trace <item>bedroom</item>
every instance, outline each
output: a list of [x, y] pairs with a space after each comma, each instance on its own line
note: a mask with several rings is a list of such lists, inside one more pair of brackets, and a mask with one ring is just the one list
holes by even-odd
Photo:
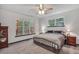
[[[78, 43], [79, 45], [79, 37], [78, 39], [79, 33], [78, 19], [79, 15], [78, 17], [79, 13], [79, 6], [78, 4], [74, 5], [76, 4], [57, 4], [45, 5], [44, 4], [45, 8], [50, 9], [46, 11], [46, 14], [40, 15], [38, 13], [39, 9], [38, 11], [40, 5], [39, 4], [37, 5], [33, 4], [35, 5], [31, 4], [22, 4], [24, 5], [18, 4], [12, 5], [11, 3], [10, 5], [6, 4], [7, 5], [2, 4], [1, 6], [0, 4], [0, 20], [1, 26], [8, 26], [8, 44], [9, 44], [8, 48], [5, 48], [1, 49], [0, 53], [27, 53], [25, 54], [32, 53], [54, 53], [50, 51], [42, 48], [35, 44], [34, 46], [35, 48], [32, 47], [33, 41], [32, 43], [32, 38], [39, 34], [44, 33], [48, 31], [65, 31], [66, 33], [66, 30], [69, 35], [72, 34], [74, 36], [76, 36], [76, 46]], [[66, 45], [62, 47], [62, 50], [66, 50], [63, 53], [79, 53], [78, 50], [79, 48], [77, 46], [75, 47], [70, 45]], [[64, 20], [60, 21], [59, 22], [61, 23], [57, 23], [59, 25], [56, 25], [56, 20], [56, 19], [60, 19], [60, 18]], [[52, 26], [49, 22], [49, 20], [55, 20], [52, 22]], [[17, 23], [19, 22], [23, 23], [18, 26]], [[26, 30], [28, 26], [30, 26], [30, 27], [26, 32]], [[25, 24], [28, 22], [29, 20], [29, 24]], [[29, 44], [31, 44], [31, 47], [29, 47]], [[18, 27], [23, 27], [19, 29]], [[20, 33], [18, 32], [19, 31], [20, 31]], [[50, 37], [52, 36], [47, 36]], [[24, 29], [25, 27], [26, 29]], [[26, 47], [27, 45], [27, 49]], [[62, 51], [60, 52], [62, 53]], [[62, 24], [63, 23], [65, 24]], [[31, 40], [28, 40], [29, 39]], [[14, 48], [16, 49], [13, 49]], [[72, 50], [74, 51], [71, 51]], [[18, 29], [18, 31], [17, 30]]]

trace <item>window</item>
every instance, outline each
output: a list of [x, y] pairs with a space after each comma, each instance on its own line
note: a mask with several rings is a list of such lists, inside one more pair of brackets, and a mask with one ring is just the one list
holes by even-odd
[[34, 34], [34, 24], [33, 20], [26, 21], [24, 20], [17, 20], [16, 23], [16, 36], [21, 36], [25, 35]]
[[64, 27], [64, 19], [62, 18], [58, 18], [60, 19], [56, 19], [56, 26], [60, 27]]
[[55, 20], [49, 20], [49, 26], [53, 27], [54, 25], [55, 27]]
[[50, 27], [64, 27], [64, 19], [63, 18], [59, 18], [57, 19], [49, 20], [48, 22]]

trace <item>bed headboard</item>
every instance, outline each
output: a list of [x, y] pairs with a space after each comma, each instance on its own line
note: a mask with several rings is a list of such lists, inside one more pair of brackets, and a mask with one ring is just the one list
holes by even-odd
[[50, 31], [61, 31], [65, 32], [65, 27], [47, 27], [47, 29], [45, 30]]

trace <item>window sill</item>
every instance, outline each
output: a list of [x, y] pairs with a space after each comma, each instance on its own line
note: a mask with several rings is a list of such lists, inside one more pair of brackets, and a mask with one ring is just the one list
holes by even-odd
[[23, 35], [17, 35], [14, 37], [20, 37], [30, 35], [34, 35], [35, 33], [31, 34], [27, 34]]
[[46, 26], [49, 27], [65, 27], [63, 26]]

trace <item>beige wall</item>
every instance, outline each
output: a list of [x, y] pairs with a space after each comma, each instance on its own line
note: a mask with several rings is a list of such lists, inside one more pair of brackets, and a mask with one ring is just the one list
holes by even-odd
[[[16, 36], [16, 23], [17, 17], [21, 17], [25, 19], [29, 17], [31, 17], [31, 20], [32, 18], [35, 22], [35, 33], [39, 32], [38, 31], [38, 28], [39, 26], [37, 22], [38, 22], [38, 18], [31, 16], [21, 14], [14, 12], [3, 9], [0, 9], [0, 21], [2, 26], [8, 26], [8, 40], [9, 42], [7, 43], [10, 43], [22, 40], [28, 39], [33, 37], [35, 35], [30, 35], [18, 37], [14, 37]], [[36, 22], [36, 20], [37, 20], [37, 21]]]
[[58, 14], [54, 14], [49, 16], [43, 17], [41, 21], [40, 19], [41, 26], [48, 26], [48, 20], [53, 19], [54, 19], [62, 17], [64, 18], [64, 22], [66, 26], [67, 25], [70, 26], [70, 30], [73, 32], [75, 32], [78, 36], [79, 34], [79, 9], [75, 9], [77, 10], [73, 10], [66, 12]]
[[[75, 33], [79, 36], [79, 9], [75, 9], [77, 10], [72, 10], [70, 11], [57, 14], [50, 15], [45, 17], [46, 16], [42, 17], [37, 18], [39, 17], [32, 17], [33, 20], [34, 18], [35, 24], [35, 33], [38, 34], [41, 32], [41, 27], [44, 26], [48, 26], [48, 21], [49, 19], [53, 19], [61, 17], [63, 17], [65, 22], [65, 25], [70, 25], [70, 27], [71, 31]], [[20, 37], [15, 37], [16, 35], [16, 18], [17, 16], [25, 18], [27, 18], [25, 17], [29, 15], [23, 15], [15, 12], [7, 11], [9, 10], [0, 9], [0, 22], [3, 23], [1, 24], [5, 26], [5, 25], [9, 27], [8, 31], [9, 29], [9, 34], [8, 32], [9, 36], [9, 43], [10, 43], [22, 40], [30, 38], [31, 38], [35, 35], [24, 36]]]
[[[48, 20], [51, 19], [55, 19], [61, 17], [65, 18], [64, 19], [64, 22], [66, 26], [69, 26], [71, 32], [75, 34], [76, 34], [77, 38], [76, 42], [77, 42], [78, 45], [79, 43], [79, 9], [74, 9], [76, 10], [73, 10], [61, 13], [57, 14], [50, 15], [42, 18], [40, 21], [41, 26], [39, 27], [46, 26], [48, 26]], [[41, 32], [41, 28], [40, 27], [40, 32]], [[53, 29], [53, 28], [54, 27], [50, 28]]]

